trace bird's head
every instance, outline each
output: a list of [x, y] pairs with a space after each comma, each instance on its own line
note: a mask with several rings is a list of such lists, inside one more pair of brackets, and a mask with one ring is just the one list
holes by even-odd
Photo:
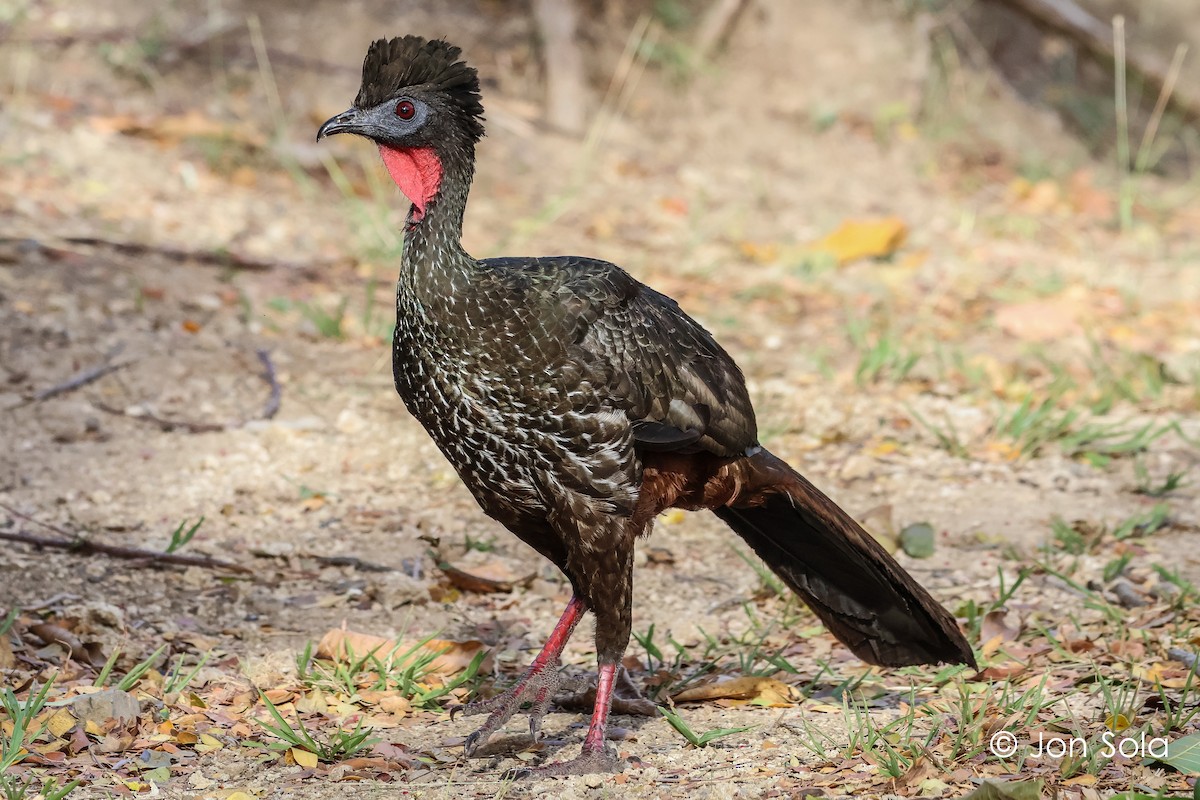
[[484, 132], [477, 71], [460, 60], [461, 49], [442, 40], [426, 40], [415, 35], [372, 42], [363, 63], [361, 88], [350, 109], [326, 121], [318, 130], [317, 139], [339, 133], [352, 133], [374, 140], [394, 181], [414, 205], [413, 221], [423, 218], [429, 204], [437, 198], [445, 172], [452, 166], [465, 173], [468, 181], [474, 158], [474, 147]]

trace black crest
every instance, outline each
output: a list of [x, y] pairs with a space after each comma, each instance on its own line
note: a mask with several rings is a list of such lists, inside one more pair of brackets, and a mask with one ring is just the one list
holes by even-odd
[[441, 92], [460, 110], [466, 129], [476, 141], [483, 136], [482, 109], [477, 71], [459, 59], [461, 49], [441, 39], [429, 40], [410, 35], [389, 40], [380, 39], [372, 42], [364, 59], [361, 87], [353, 105], [361, 108], [372, 107], [398, 95], [405, 89], [419, 88]]

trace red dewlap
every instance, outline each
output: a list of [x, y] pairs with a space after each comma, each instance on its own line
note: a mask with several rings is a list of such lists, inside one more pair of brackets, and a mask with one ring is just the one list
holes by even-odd
[[420, 221], [425, 215], [428, 204], [438, 190], [443, 173], [441, 163], [433, 148], [395, 148], [379, 144], [379, 150], [384, 163], [393, 180], [415, 207], [412, 216], [414, 221]]

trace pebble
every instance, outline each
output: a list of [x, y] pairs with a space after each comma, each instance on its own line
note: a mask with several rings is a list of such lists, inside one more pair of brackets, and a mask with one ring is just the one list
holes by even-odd
[[73, 714], [82, 722], [92, 721], [99, 727], [110, 719], [115, 719], [124, 727], [136, 722], [140, 712], [140, 705], [134, 696], [119, 689], [111, 688], [103, 691], [78, 697], [72, 702]]
[[367, 425], [367, 421], [362, 417], [350, 409], [343, 409], [339, 414], [335, 423], [335, 427], [341, 433], [348, 435], [354, 435], [359, 433], [366, 429]]

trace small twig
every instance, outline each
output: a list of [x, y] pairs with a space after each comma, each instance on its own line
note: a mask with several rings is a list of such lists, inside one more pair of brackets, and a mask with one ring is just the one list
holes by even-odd
[[333, 566], [348, 566], [358, 571], [369, 572], [393, 572], [397, 569], [386, 565], [368, 562], [356, 557], [355, 556], [317, 556], [315, 560], [322, 565]]
[[269, 353], [266, 349], [257, 349], [256, 354], [264, 369], [262, 376], [267, 383], [270, 390], [269, 397], [260, 417], [264, 420], [273, 418], [279, 410], [281, 403], [281, 387], [278, 381], [275, 369]]
[[115, 371], [135, 363], [131, 360], [112, 364], [112, 359], [118, 355], [123, 349], [124, 345], [118, 345], [106, 354], [102, 363], [82, 370], [60, 383], [39, 391], [31, 397], [12, 406], [7, 410], [13, 410], [35, 402], [41, 402], [56, 396], [77, 390]]
[[117, 408], [98, 400], [93, 400], [92, 403], [94, 407], [103, 412], [118, 416], [123, 416], [131, 419], [148, 421], [158, 425], [167, 432], [179, 429], [191, 433], [221, 432], [239, 426], [221, 423], [197, 422], [193, 421], [168, 419], [160, 417], [144, 409], [140, 409], [138, 413], [131, 413], [123, 409]]
[[83, 387], [110, 373], [129, 365], [131, 361], [116, 363], [105, 363], [80, 371], [66, 381], [38, 392], [32, 397], [32, 402], [39, 402]]
[[711, 4], [702, 17], [695, 40], [696, 59], [700, 63], [709, 60], [715, 52], [731, 35], [743, 10], [747, 5], [746, 0], [717, 0]]
[[56, 539], [41, 537], [22, 531], [13, 533], [0, 531], [0, 539], [20, 542], [37, 546], [67, 550], [83, 555], [98, 553], [118, 558], [137, 559], [148, 561], [227, 570], [240, 573], [252, 573], [251, 569], [210, 556], [187, 555], [111, 545], [85, 539], [78, 535], [24, 513], [7, 504], [0, 502], [0, 508], [15, 517], [55, 533], [64, 538]]
[[[221, 432], [243, 427], [252, 420], [230, 423], [218, 423], [171, 419], [160, 417], [140, 406], [136, 413], [110, 405], [98, 400], [92, 400], [93, 406], [106, 413], [131, 419], [148, 421], [160, 426], [164, 431], [181, 430], [191, 433], [200, 433]], [[267, 350], [258, 349], [256, 355], [263, 367], [262, 378], [268, 385], [269, 395], [266, 403], [258, 419], [264, 420], [273, 418], [280, 409], [282, 391], [274, 365]]]
[[1196, 671], [1198, 666], [1198, 659], [1197, 654], [1177, 647], [1173, 647], [1168, 649], [1167, 653], [1168, 657], [1185, 665], [1186, 668], [1191, 671]]
[[[232, 251], [187, 249], [165, 244], [124, 241], [91, 236], [68, 236], [57, 240], [64, 244], [107, 248], [123, 255], [159, 255], [173, 260], [186, 261], [250, 271], [291, 270], [306, 275], [312, 275], [323, 269], [334, 266], [331, 262], [316, 262], [305, 264], [278, 260], [260, 259]], [[15, 244], [27, 250], [40, 250], [52, 255], [66, 255], [77, 253], [68, 247], [44, 242], [27, 237], [0, 237], [0, 244]]]
[[4, 503], [0, 502], [0, 508], [17, 518], [36, 525], [57, 534], [72, 539], [77, 537], [73, 534], [53, 524], [44, 522], [20, 511], [15, 508]]
[[116, 558], [139, 560], [150, 563], [164, 563], [187, 566], [195, 566], [214, 569], [222, 569], [237, 573], [250, 574], [252, 570], [237, 564], [212, 557], [164, 553], [138, 548], [123, 547], [96, 542], [77, 537], [69, 540], [54, 539], [35, 535], [20, 531], [14, 533], [0, 531], [0, 540], [14, 541], [42, 548], [62, 549], [78, 555], [87, 555], [100, 554]]

